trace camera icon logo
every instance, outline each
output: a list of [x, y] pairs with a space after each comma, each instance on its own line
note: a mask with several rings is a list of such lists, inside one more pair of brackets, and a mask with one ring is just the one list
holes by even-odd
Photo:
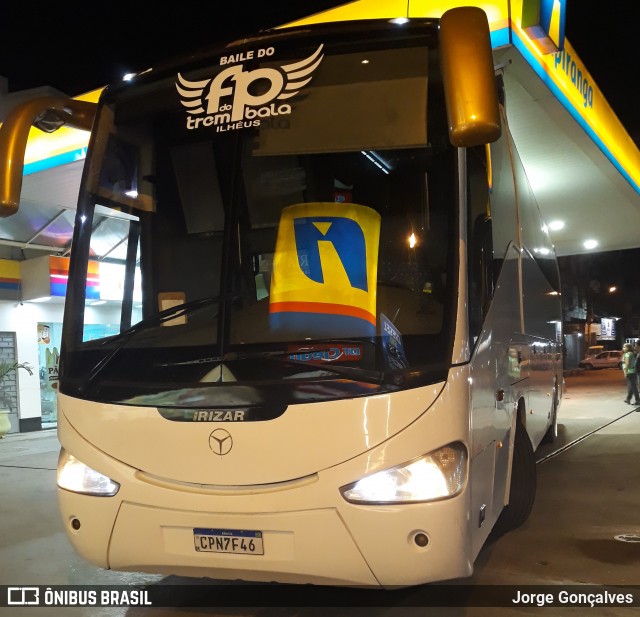
[[39, 605], [39, 587], [8, 587], [7, 592], [7, 605], [12, 606], [16, 606]]

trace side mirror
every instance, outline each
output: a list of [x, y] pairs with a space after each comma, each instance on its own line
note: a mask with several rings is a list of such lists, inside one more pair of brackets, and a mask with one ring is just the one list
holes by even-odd
[[458, 147], [471, 147], [496, 141], [501, 136], [501, 128], [498, 98], [488, 20], [484, 11], [476, 7], [461, 7], [446, 11], [442, 16], [440, 22], [440, 54], [449, 128], [450, 143]]

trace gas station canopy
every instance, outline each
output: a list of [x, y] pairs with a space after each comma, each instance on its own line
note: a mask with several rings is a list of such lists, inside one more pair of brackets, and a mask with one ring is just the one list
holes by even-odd
[[[485, 10], [489, 19], [495, 64], [504, 71], [507, 115], [516, 146], [559, 256], [635, 248], [640, 247], [640, 152], [610, 107], [602, 93], [564, 34], [565, 0], [498, 0], [494, 2], [409, 0], [357, 0], [283, 26], [283, 28], [317, 22], [376, 18], [385, 19], [437, 17], [454, 6], [475, 5]], [[0, 223], [0, 258], [16, 259], [15, 249], [22, 249], [23, 258], [49, 253], [64, 255], [69, 249], [78, 189], [88, 141], [88, 133], [66, 128], [48, 135], [34, 128], [29, 138], [19, 212]], [[99, 89], [76, 98], [96, 101], [101, 93]]]

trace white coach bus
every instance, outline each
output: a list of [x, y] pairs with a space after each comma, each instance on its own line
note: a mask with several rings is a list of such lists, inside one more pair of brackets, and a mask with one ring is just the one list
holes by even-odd
[[[91, 130], [74, 230], [60, 361], [58, 494], [62, 520], [76, 552], [102, 568], [253, 581], [394, 587], [468, 576], [491, 529], [518, 527], [530, 514], [536, 487], [534, 451], [543, 440], [555, 438], [562, 385], [560, 285], [555, 253], [508, 130], [502, 77], [494, 68], [486, 15], [479, 9], [461, 7], [434, 19], [415, 19], [401, 25], [384, 20], [322, 24], [263, 32], [107, 87], [96, 105], [65, 99], [32, 100], [7, 119], [2, 129], [4, 213], [17, 208], [26, 135], [31, 124], [51, 130], [62, 124]], [[89, 335], [84, 321], [98, 295], [94, 278], [104, 268], [122, 296], [109, 304], [112, 330], [103, 336]]]

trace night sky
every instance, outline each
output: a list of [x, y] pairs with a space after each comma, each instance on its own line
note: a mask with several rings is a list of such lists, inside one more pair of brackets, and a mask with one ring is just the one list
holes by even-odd
[[[129, 72], [137, 72], [177, 55], [201, 48], [218, 39], [246, 34], [343, 3], [329, 0], [279, 0], [275, 2], [198, 2], [171, 4], [152, 2], [88, 2], [70, 2], [45, 4], [26, 2], [4, 3], [0, 18], [0, 75], [8, 78], [9, 92], [48, 85], [72, 96], [103, 86]], [[640, 142], [640, 131], [635, 94], [639, 58], [637, 25], [632, 8], [638, 1], [628, 0], [615, 3], [615, 11], [594, 12], [593, 3], [582, 0], [567, 0], [566, 35], [630, 135]]]

